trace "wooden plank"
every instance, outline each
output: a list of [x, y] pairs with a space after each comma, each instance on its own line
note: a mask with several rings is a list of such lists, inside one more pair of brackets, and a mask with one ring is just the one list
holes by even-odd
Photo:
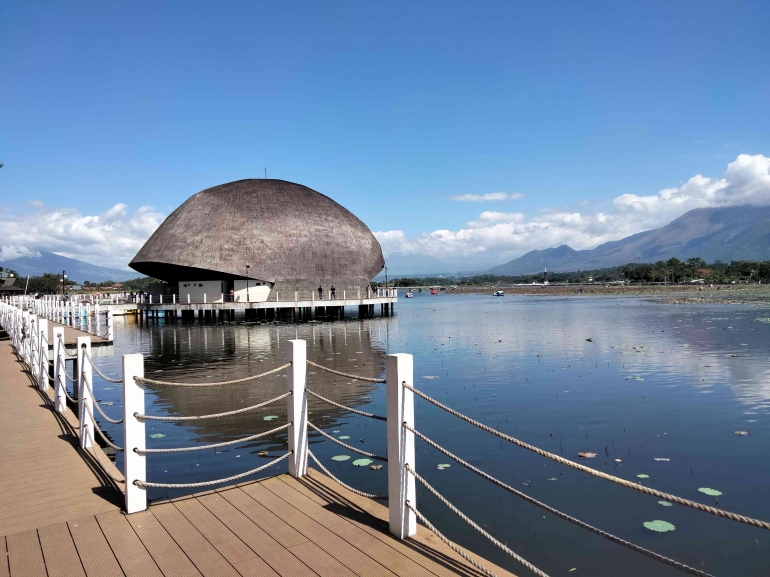
[[97, 521], [121, 568], [127, 577], [135, 576], [140, 577], [164, 577], [153, 559], [121, 512], [117, 510], [95, 516]]
[[39, 529], [38, 533], [45, 562], [48, 572], [48, 577], [85, 577], [85, 573], [73, 541], [66, 523], [59, 523]]
[[321, 577], [356, 577], [357, 575], [337, 560], [314, 543], [308, 541], [304, 543], [297, 545], [289, 549], [293, 554], [310, 567]]
[[86, 573], [90, 577], [123, 577], [123, 573], [94, 516], [90, 516], [67, 522], [69, 529]]
[[126, 519], [151, 555], [158, 566], [166, 577], [200, 577], [200, 573], [191, 561], [149, 510], [128, 515]]
[[292, 506], [258, 485], [248, 485], [240, 488], [248, 495], [268, 507], [310, 540], [329, 553], [354, 572], [362, 576], [394, 577], [395, 574], [373, 558], [332, 531], [322, 523]]
[[7, 550], [6, 539], [4, 536], [0, 538], [0, 577], [10, 577], [10, 570], [8, 562], [8, 557]]
[[46, 575], [46, 570], [37, 532], [34, 529], [7, 536], [7, 543], [10, 574], [14, 577], [38, 577]]
[[[279, 575], [287, 577], [302, 576], [317, 576], [313, 572], [276, 541], [220, 495], [209, 495], [198, 499], [205, 506], [224, 523], [248, 546], [255, 551], [266, 567], [273, 569], [271, 575]], [[241, 571], [240, 563], [237, 570]], [[256, 559], [250, 562], [256, 564]]]
[[222, 555], [232, 565], [258, 556], [247, 546], [214, 515], [196, 499], [185, 499], [172, 503], [187, 519]]
[[41, 511], [33, 515], [23, 516], [0, 524], [0, 534], [9, 534], [27, 530], [31, 528], [40, 527], [79, 518], [85, 515], [99, 513], [116, 509], [116, 507], [106, 502], [102, 501], [101, 507], [95, 502], [86, 503], [64, 507], [51, 512]]
[[237, 576], [237, 572], [189, 521], [170, 503], [152, 506], [151, 512], [195, 565], [204, 576], [218, 577]]

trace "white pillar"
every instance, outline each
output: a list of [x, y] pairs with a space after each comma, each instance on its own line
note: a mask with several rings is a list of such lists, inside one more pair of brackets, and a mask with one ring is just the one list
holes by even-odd
[[135, 381], [134, 376], [144, 378], [144, 360], [142, 354], [129, 354], [123, 356], [123, 388], [124, 420], [125, 506], [126, 513], [133, 513], [147, 509], [146, 488], [135, 485], [134, 481], [146, 481], [146, 458], [144, 454], [139, 454], [135, 449], [144, 450], [146, 446], [145, 427], [144, 421], [135, 417], [133, 413], [144, 414], [145, 410], [145, 389], [143, 384]]
[[[78, 372], [77, 376], [78, 384], [78, 395], [81, 447], [87, 448], [92, 446], [92, 436], [95, 440], [96, 433], [91, 415], [93, 412], [93, 399], [89, 387], [93, 390], [93, 373], [91, 365], [88, 359], [91, 353], [91, 341], [90, 337], [77, 337], [77, 352]], [[87, 381], [88, 385], [83, 382]]]
[[176, 293], [172, 294], [172, 304], [176, 304], [176, 294], [174, 294]]
[[416, 534], [416, 515], [405, 505], [406, 501], [416, 508], [415, 478], [405, 469], [407, 464], [414, 470], [415, 461], [414, 435], [403, 427], [404, 423], [414, 426], [414, 394], [402, 386], [403, 382], [413, 387], [413, 355], [400, 353], [387, 355], [386, 366], [387, 439], [389, 464], [388, 469], [389, 519], [390, 532], [397, 537], [403, 539]]
[[287, 378], [288, 384], [288, 391], [292, 393], [288, 398], [288, 413], [287, 418], [291, 425], [288, 430], [289, 450], [294, 452], [289, 459], [289, 474], [294, 477], [301, 477], [307, 475], [307, 457], [308, 443], [307, 428], [306, 359], [307, 351], [306, 340], [288, 340], [287, 360], [292, 363], [288, 370]]
[[52, 335], [54, 355], [54, 378], [55, 410], [62, 413], [66, 411], [67, 406], [66, 401], [65, 389], [66, 385], [64, 373], [66, 369], [64, 347], [64, 327], [54, 327], [52, 330]]
[[38, 388], [42, 391], [47, 391], [48, 387], [48, 320], [44, 318], [38, 318], [38, 335], [37, 339], [39, 352], [38, 359]]
[[114, 340], [113, 321], [113, 315], [114, 315], [112, 306], [108, 306], [107, 310], [106, 323], [106, 328], [107, 338], [110, 342]]
[[190, 295], [188, 292], [187, 297], [187, 304], [190, 304]]
[[28, 328], [27, 333], [29, 345], [28, 350], [28, 363], [30, 375], [33, 379], [37, 377], [38, 359], [38, 341], [39, 339], [37, 327], [37, 316], [31, 313], [28, 318]]

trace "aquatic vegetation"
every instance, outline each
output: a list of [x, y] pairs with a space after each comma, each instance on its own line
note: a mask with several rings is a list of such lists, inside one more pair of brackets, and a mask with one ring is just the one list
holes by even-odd
[[346, 455], [338, 455], [332, 457], [332, 460], [340, 462], [345, 461], [350, 459], [350, 456]]
[[721, 496], [723, 493], [720, 491], [714, 489], [708, 488], [699, 488], [698, 491], [710, 496]]
[[644, 522], [643, 525], [647, 529], [658, 532], [667, 532], [675, 530], [675, 526], [672, 524], [665, 521], [659, 520]]
[[352, 464], [355, 466], [362, 467], [370, 465], [373, 461], [372, 459], [366, 458], [361, 458], [354, 460]]
[[164, 438], [166, 435], [162, 433], [155, 433], [148, 436], [151, 438], [156, 439]]

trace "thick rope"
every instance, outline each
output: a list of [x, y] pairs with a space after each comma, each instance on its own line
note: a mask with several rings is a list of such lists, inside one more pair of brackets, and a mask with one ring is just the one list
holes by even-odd
[[469, 518], [453, 505], [420, 476], [406, 463], [405, 468], [410, 473], [418, 480], [445, 505], [478, 532], [491, 542], [532, 572], [540, 577], [549, 577], [549, 576], [499, 541]]
[[308, 450], [308, 454], [324, 473], [329, 477], [348, 490], [358, 495], [375, 500], [388, 500], [388, 496], [378, 496], [360, 491], [350, 486], [343, 482], [331, 473], [316, 457], [312, 452]]
[[405, 501], [406, 505], [426, 527], [430, 529], [435, 535], [449, 547], [463, 558], [469, 562], [475, 567], [489, 577], [497, 577], [497, 575], [482, 565], [472, 557], [466, 553], [458, 546], [448, 539], [419, 512], [413, 507], [409, 501]]
[[386, 462], [388, 461], [387, 457], [379, 456], [375, 454], [367, 452], [353, 446], [349, 445], [338, 439], [329, 435], [319, 428], [312, 423], [308, 421], [308, 425], [312, 428], [317, 432], [326, 438], [349, 450], [365, 456], [374, 459]]
[[124, 451], [124, 448], [116, 445], [111, 441], [101, 429], [98, 425], [90, 408], [85, 402], [84, 406], [93, 423], [95, 429], [101, 436], [104, 441], [110, 446], [117, 451], [122, 452]]
[[171, 488], [169, 489], [186, 488], [194, 488], [215, 485], [239, 479], [259, 472], [287, 458], [293, 454], [293, 451], [290, 451], [274, 460], [264, 465], [252, 470], [236, 475], [227, 478], [204, 482], [181, 484], [172, 484], [145, 482], [137, 480], [133, 480], [133, 484], [140, 487]]
[[86, 350], [84, 353], [94, 371], [96, 371], [99, 376], [106, 381], [113, 383], [118, 383], [118, 384], [123, 382], [123, 378], [115, 379], [107, 376], [99, 370], [99, 369], [93, 362], [90, 355]]
[[337, 403], [318, 394], [308, 389], [307, 393], [323, 401], [342, 409], [367, 417], [374, 419], [383, 421], [387, 421], [387, 418], [370, 413], [364, 412], [341, 404]]
[[405, 423], [404, 428], [410, 431], [419, 438], [431, 446], [477, 474], [519, 497], [561, 518], [610, 540], [663, 563], [692, 575], [696, 575], [700, 577], [711, 577], [706, 573], [688, 566], [622, 539], [559, 511], [502, 482], [460, 458], [428, 438]]
[[60, 364], [60, 372], [63, 373], [67, 380], [68, 380], [73, 383], [76, 383], [77, 381], [74, 377], [70, 377], [66, 370], [66, 362], [65, 362], [62, 357], [62, 361]]
[[75, 354], [69, 353], [64, 345], [64, 342], [61, 334], [58, 335], [58, 340], [62, 342], [62, 349], [65, 355], [69, 356], [70, 357], [75, 358], [78, 356], [77, 351]]
[[171, 421], [175, 422], [219, 418], [225, 417], [254, 410], [273, 403], [292, 395], [291, 391], [277, 397], [259, 404], [232, 411], [216, 414], [193, 416], [167, 417], [161, 416], [153, 416], [136, 413], [134, 413], [134, 417], [146, 420], [165, 421]]
[[225, 442], [218, 443], [199, 446], [180, 448], [148, 449], [142, 449], [134, 448], [133, 451], [138, 454], [170, 453], [185, 452], [210, 449], [246, 442], [270, 435], [286, 429], [293, 423], [288, 423], [282, 426], [262, 433]]
[[92, 400], [98, 411], [105, 420], [113, 424], [119, 424], [123, 423], [123, 419], [113, 419], [106, 415], [101, 408], [99, 403], [96, 399], [90, 384], [85, 377], [85, 372], [80, 374], [84, 377], [83, 380], [84, 383]]
[[402, 385], [424, 399], [469, 423], [474, 425], [504, 440], [565, 465], [592, 475], [644, 493], [718, 516], [757, 527], [770, 530], [770, 523], [730, 512], [719, 509], [666, 493], [602, 472], [569, 460], [541, 449], [498, 431], [458, 412], [402, 382]]
[[97, 451], [92, 446], [96, 444], [92, 434], [86, 425], [85, 429], [86, 433], [89, 437], [91, 442], [91, 449], [95, 459], [104, 473], [116, 483], [125, 483], [125, 479], [120, 479], [112, 475], [102, 463], [99, 458]]
[[320, 365], [309, 360], [306, 360], [307, 364], [326, 372], [337, 375], [357, 380], [375, 383], [384, 383], [387, 381], [384, 379], [372, 378], [359, 376], [339, 371]]
[[287, 363], [272, 370], [256, 375], [234, 380], [218, 382], [194, 383], [183, 383], [163, 381], [148, 379], [140, 377], [134, 377], [135, 382], [158, 386], [181, 387], [206, 387], [232, 385], [246, 382], [254, 380], [273, 374], [291, 366], [291, 363]]

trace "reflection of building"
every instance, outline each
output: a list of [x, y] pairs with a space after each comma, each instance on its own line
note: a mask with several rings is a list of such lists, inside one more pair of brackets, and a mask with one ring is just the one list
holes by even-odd
[[236, 181], [205, 190], [191, 197], [168, 217], [132, 260], [130, 266], [141, 273], [167, 281], [185, 301], [190, 294], [190, 302], [218, 302], [232, 291], [235, 300], [254, 302], [277, 300], [278, 293], [308, 295], [321, 287], [328, 296], [332, 285], [338, 294], [365, 294], [370, 281], [385, 266], [380, 245], [366, 225], [346, 209], [329, 198], [304, 186], [280, 180], [260, 179]]

